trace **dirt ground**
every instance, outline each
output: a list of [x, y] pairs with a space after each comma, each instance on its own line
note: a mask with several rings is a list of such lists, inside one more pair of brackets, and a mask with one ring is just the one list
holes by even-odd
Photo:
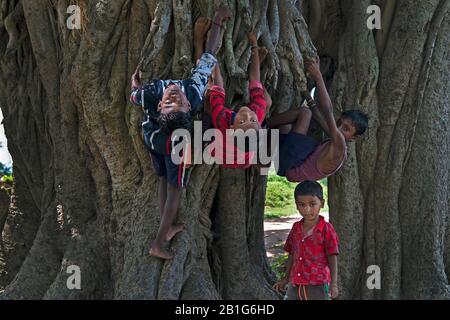
[[264, 222], [265, 238], [265, 244], [270, 264], [274, 258], [280, 254], [284, 253], [283, 247], [293, 223], [299, 220], [301, 218], [294, 216], [292, 217], [285, 217], [267, 220]]

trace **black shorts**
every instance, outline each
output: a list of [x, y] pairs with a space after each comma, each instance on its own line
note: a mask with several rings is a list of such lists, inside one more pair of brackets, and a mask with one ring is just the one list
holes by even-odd
[[144, 141], [145, 144], [148, 150], [160, 154], [169, 154], [170, 152], [170, 136], [164, 133], [159, 129], [158, 130], [148, 131], [143, 131]]
[[155, 170], [157, 176], [166, 178], [168, 183], [172, 186], [182, 188], [186, 187], [190, 170], [183, 164], [178, 165], [174, 164], [171, 158], [171, 155], [163, 155], [149, 150], [152, 160], [153, 166]]
[[170, 185], [183, 188], [187, 185], [189, 173], [189, 169], [183, 164], [177, 165], [172, 161], [170, 151], [171, 153], [170, 136], [163, 134], [160, 130], [148, 133], [144, 132], [144, 142], [151, 156], [153, 165], [157, 176], [161, 177], [165, 177]]
[[288, 134], [280, 134], [279, 139], [279, 166], [277, 174], [281, 176], [285, 176], [287, 171], [290, 169], [300, 166], [315, 149], [318, 145], [317, 141], [313, 138], [305, 135], [293, 132], [289, 132]]

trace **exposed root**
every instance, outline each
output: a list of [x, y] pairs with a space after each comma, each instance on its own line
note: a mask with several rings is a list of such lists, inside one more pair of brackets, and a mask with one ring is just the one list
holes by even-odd
[[4, 26], [9, 36], [9, 40], [7, 46], [7, 50], [12, 50], [17, 49], [19, 42], [19, 32], [17, 28], [17, 24], [23, 19], [23, 8], [20, 0], [16, 5], [14, 9], [4, 20]]

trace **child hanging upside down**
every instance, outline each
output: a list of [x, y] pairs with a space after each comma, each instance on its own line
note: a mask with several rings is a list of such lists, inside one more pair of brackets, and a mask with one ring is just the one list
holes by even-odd
[[[251, 31], [248, 36], [251, 47], [251, 61], [249, 69], [249, 84], [248, 88], [250, 96], [250, 101], [249, 105], [240, 107], [238, 111], [235, 112], [225, 107], [225, 93], [223, 81], [218, 64], [212, 74], [213, 84], [208, 90], [207, 99], [209, 100], [205, 105], [206, 118], [212, 120], [212, 125], [221, 132], [223, 139], [217, 139], [207, 147], [212, 157], [225, 167], [232, 168], [247, 168], [251, 166], [252, 160], [256, 153], [254, 150], [249, 151], [248, 147], [249, 143], [241, 149], [234, 142], [234, 138], [236, 133], [226, 129], [242, 130], [237, 131], [238, 134], [253, 130], [254, 134], [253, 137], [257, 139], [257, 131], [260, 129], [266, 113], [266, 109], [270, 107], [271, 101], [270, 97], [260, 81], [260, 66], [267, 53], [267, 48], [258, 48], [256, 35]], [[253, 141], [256, 145], [258, 141]]]
[[[317, 181], [332, 175], [341, 168], [347, 156], [347, 142], [354, 141], [365, 132], [368, 125], [368, 120], [365, 114], [356, 110], [344, 111], [336, 123], [333, 114], [331, 101], [324, 83], [320, 70], [319, 59], [315, 61], [306, 62], [306, 69], [316, 84], [316, 93], [318, 109], [314, 100], [306, 92], [305, 94], [309, 108], [303, 107], [293, 109], [277, 115], [273, 115], [268, 121], [269, 128], [280, 128], [279, 153], [279, 163], [278, 174], [286, 177], [289, 181], [298, 182], [309, 180]], [[318, 144], [314, 138], [307, 136], [312, 116], [330, 137]]]
[[[171, 240], [174, 236], [184, 228], [184, 224], [172, 225], [179, 207], [182, 190], [186, 185], [188, 177], [186, 163], [176, 164], [172, 161], [170, 146], [172, 132], [177, 129], [186, 129], [191, 130], [193, 126], [193, 116], [197, 111], [203, 99], [204, 93], [208, 80], [217, 61], [214, 55], [218, 47], [220, 35], [220, 27], [223, 21], [230, 17], [230, 11], [222, 5], [215, 14], [212, 22], [205, 18], [199, 18], [194, 27], [194, 45], [197, 64], [190, 78], [182, 80], [154, 80], [142, 86], [138, 68], [132, 77], [132, 91], [130, 100], [133, 104], [143, 107], [145, 114], [145, 120], [142, 125], [144, 140], [146, 146], [149, 150], [156, 173], [160, 178], [159, 195], [159, 204], [161, 219], [159, 230], [150, 250], [149, 254], [162, 259], [173, 259], [173, 253], [168, 251], [163, 248], [164, 243]], [[211, 31], [204, 46], [204, 39], [210, 27]]]

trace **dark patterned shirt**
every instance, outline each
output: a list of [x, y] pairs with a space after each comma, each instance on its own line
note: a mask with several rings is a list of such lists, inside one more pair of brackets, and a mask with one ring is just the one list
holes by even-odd
[[169, 137], [161, 131], [157, 121], [160, 114], [157, 109], [166, 88], [171, 84], [177, 84], [186, 96], [191, 105], [191, 114], [195, 116], [203, 100], [203, 96], [207, 85], [208, 79], [212, 72], [217, 62], [216, 58], [212, 54], [204, 53], [199, 60], [196, 66], [193, 70], [190, 78], [182, 80], [154, 80], [146, 84], [139, 88], [134, 89], [131, 93], [130, 98], [131, 103], [138, 106], [142, 106], [145, 116], [142, 126], [142, 130], [147, 137], [146, 141], [150, 149], [166, 155], [166, 142]]

